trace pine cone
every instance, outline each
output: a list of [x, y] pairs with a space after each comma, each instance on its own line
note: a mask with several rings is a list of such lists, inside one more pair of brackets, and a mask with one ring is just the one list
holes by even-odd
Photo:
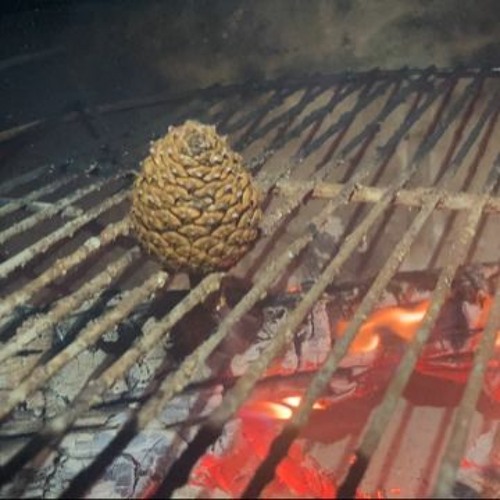
[[170, 127], [167, 135], [153, 144], [133, 187], [131, 215], [132, 228], [142, 245], [161, 260], [168, 270], [199, 274], [229, 268], [245, 254], [259, 234], [258, 225], [262, 217], [259, 194], [243, 164], [242, 157], [230, 149], [225, 138], [218, 135], [214, 128], [191, 120], [178, 127]]

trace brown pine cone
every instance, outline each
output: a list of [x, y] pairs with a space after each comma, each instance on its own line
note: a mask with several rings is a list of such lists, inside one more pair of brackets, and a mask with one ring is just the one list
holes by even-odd
[[214, 127], [189, 120], [179, 127], [170, 127], [167, 135], [153, 144], [133, 187], [131, 215], [132, 228], [143, 246], [162, 261], [166, 268], [172, 271], [184, 271], [195, 274], [227, 269], [238, 261], [248, 250], [259, 234], [258, 225], [262, 217], [259, 194], [244, 166], [242, 157], [230, 149], [225, 137], [219, 136]]

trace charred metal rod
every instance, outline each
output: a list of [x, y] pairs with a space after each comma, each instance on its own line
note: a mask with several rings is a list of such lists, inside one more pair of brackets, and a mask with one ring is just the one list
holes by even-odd
[[61, 351], [45, 364], [34, 369], [30, 376], [12, 391], [7, 399], [0, 408], [0, 420], [4, 420], [18, 404], [25, 400], [27, 396], [40, 387], [78, 354], [95, 343], [104, 333], [128, 316], [135, 307], [164, 285], [168, 275], [164, 272], [158, 272], [149, 277], [145, 282], [128, 293], [119, 303], [116, 307], [92, 323], [81, 332], [77, 339]]
[[0, 302], [0, 319], [12, 313], [16, 307], [29, 301], [34, 294], [58, 278], [65, 275], [74, 267], [80, 264], [93, 253], [116, 240], [121, 235], [125, 235], [129, 229], [129, 222], [127, 218], [121, 221], [107, 226], [98, 236], [94, 236], [88, 239], [73, 253], [65, 257], [58, 259], [53, 265], [32, 281], [19, 290], [4, 298]]
[[[79, 308], [84, 301], [93, 296], [97, 297], [100, 292], [111, 284], [140, 254], [140, 248], [136, 247], [120, 258], [113, 262], [103, 271], [86, 283], [75, 292], [59, 300], [56, 304], [48, 313], [36, 317], [35, 321], [24, 322], [18, 329], [15, 336], [0, 349], [0, 363], [4, 361], [21, 349], [43, 331], [53, 327], [66, 316]], [[21, 379], [20, 373], [16, 372], [16, 378]]]
[[36, 168], [14, 178], [3, 182], [0, 186], [0, 194], [5, 194], [23, 184], [39, 179], [41, 175], [49, 173], [54, 169], [49, 165], [43, 165], [37, 168]]
[[[343, 189], [343, 184], [339, 183], [313, 182], [315, 181], [303, 182], [283, 180], [277, 183], [276, 188], [277, 192], [287, 197], [292, 196], [296, 193], [305, 190], [311, 193], [314, 198], [333, 198]], [[441, 188], [435, 188], [436, 194], [439, 190], [440, 200], [436, 207], [437, 209], [450, 210], [466, 210], [471, 208], [484, 198], [484, 195], [466, 192], [455, 192]], [[405, 206], [420, 207], [424, 205], [424, 201], [428, 193], [428, 188], [421, 187], [412, 189], [402, 189], [397, 192], [393, 202]], [[378, 203], [383, 196], [384, 192], [383, 188], [362, 185], [358, 184], [350, 199], [353, 202], [359, 202]], [[484, 208], [485, 213], [496, 213], [500, 212], [500, 197], [494, 196], [488, 196]]]
[[109, 198], [80, 217], [72, 220], [63, 225], [62, 227], [23, 250], [4, 262], [0, 264], [0, 279], [7, 277], [13, 271], [28, 264], [32, 259], [46, 251], [58, 242], [73, 235], [81, 228], [111, 208], [121, 203], [129, 196], [127, 190], [123, 190]]
[[[401, 361], [396, 375], [389, 384], [382, 402], [373, 414], [370, 424], [356, 453], [356, 460], [350, 469], [348, 474], [339, 489], [339, 496], [343, 498], [352, 498], [369, 464], [369, 460], [377, 448], [385, 428], [391, 417], [429, 335], [449, 292], [453, 279], [460, 264], [463, 260], [474, 237], [476, 228], [480, 221], [486, 201], [486, 197], [456, 221], [453, 234], [456, 235], [448, 249], [446, 264], [441, 271], [435, 288], [430, 297], [430, 305], [412, 342], [407, 349]], [[486, 162], [473, 182], [472, 191], [479, 191], [486, 185], [486, 192], [492, 189], [495, 183], [485, 181], [490, 167]], [[311, 399], [318, 391], [316, 390], [307, 396], [307, 404], [312, 406]], [[494, 177], [498, 177], [497, 167], [491, 171]], [[301, 406], [306, 404], [306, 397]]]
[[77, 175], [69, 175], [57, 179], [48, 184], [25, 195], [20, 198], [12, 198], [0, 207], [0, 217], [4, 216], [26, 206], [30, 207], [34, 205], [37, 199], [54, 192], [58, 189], [76, 179]]
[[[174, 490], [185, 483], [194, 464], [207, 447], [218, 437], [224, 424], [238, 409], [246, 399], [257, 381], [263, 374], [266, 368], [292, 338], [296, 328], [300, 325], [304, 318], [340, 269], [342, 265], [350, 256], [366, 233], [376, 220], [389, 207], [394, 190], [390, 188], [385, 199], [379, 204], [374, 206], [363, 222], [346, 238], [338, 253], [333, 259], [322, 277], [304, 297], [290, 318], [276, 333], [272, 342], [250, 368], [225, 395], [221, 404], [210, 416], [206, 424], [200, 430], [192, 442], [170, 470], [156, 494], [158, 496], [170, 496]], [[240, 303], [247, 300], [255, 289], [254, 287]], [[194, 372], [196, 366], [193, 358], [190, 372]], [[157, 401], [152, 401], [150, 405], [154, 405]], [[163, 399], [162, 406], [167, 402]], [[145, 405], [144, 410], [148, 411]]]
[[[273, 442], [266, 458], [261, 463], [241, 498], [257, 498], [267, 483], [273, 478], [276, 467], [286, 454], [291, 444], [298, 434], [301, 427], [305, 424], [315, 402], [324, 389], [324, 385], [331, 379], [341, 360], [345, 355], [354, 338], [368, 315], [376, 305], [386, 287], [408, 252], [413, 242], [433, 211], [439, 200], [439, 195], [427, 193], [427, 202], [415, 218], [404, 236], [399, 242], [389, 258], [386, 262], [359, 306], [348, 327], [341, 338], [335, 342], [335, 346], [328, 356], [320, 370], [315, 374], [299, 408], [280, 434]], [[289, 321], [293, 329], [302, 322], [303, 312], [299, 305], [294, 311]], [[322, 290], [325, 277], [330, 278], [330, 265], [314, 287]]]
[[343, 129], [355, 119], [360, 113], [364, 109], [370, 105], [377, 98], [385, 93], [392, 83], [390, 80], [379, 82], [373, 90], [373, 80], [368, 82], [366, 87], [360, 93], [357, 101], [353, 107], [342, 115], [336, 122], [332, 124], [318, 137], [309, 143], [307, 147], [303, 149], [301, 157], [304, 158], [308, 156], [314, 151], [318, 149], [330, 138], [335, 134]]
[[[483, 207], [480, 203], [470, 211], [466, 220], [464, 230], [451, 249], [447, 264], [440, 275], [436, 287], [431, 296], [429, 308], [413, 340], [400, 363], [397, 375], [391, 380], [382, 403], [375, 411], [372, 418], [370, 427], [356, 453], [356, 461], [351, 467], [347, 476], [337, 492], [341, 498], [354, 498], [356, 490], [369, 464], [369, 460], [378, 446], [383, 432], [394, 410], [418, 359], [419, 355], [429, 336], [432, 328], [447, 297], [452, 280], [460, 261], [464, 256], [474, 234], [474, 229], [479, 222]], [[310, 398], [318, 391], [314, 391], [308, 399], [310, 404]]]
[[52, 433], [63, 428], [67, 428], [85, 411], [93, 405], [100, 403], [102, 394], [114, 384], [118, 378], [128, 371], [138, 359], [146, 354], [169, 334], [172, 327], [198, 304], [202, 302], [212, 293], [217, 290], [224, 275], [223, 273], [213, 273], [205, 278], [169, 313], [160, 321], [154, 325], [151, 329], [104, 372], [98, 379], [91, 381], [87, 387], [73, 404], [69, 411], [55, 418], [46, 430]]
[[159, 342], [166, 341], [172, 327], [183, 317], [198, 304], [204, 301], [206, 297], [218, 289], [224, 273], [213, 273], [200, 282], [179, 304], [161, 320], [143, 332], [143, 337], [139, 340], [97, 378], [89, 383], [72, 403], [70, 408], [52, 419], [39, 429], [36, 435], [5, 464], [0, 473], [0, 483], [3, 476], [11, 477], [28, 462], [35, 459], [37, 454], [46, 446], [55, 446], [64, 436], [68, 429], [72, 427], [77, 419], [83, 415], [92, 405], [102, 403], [102, 395], [115, 383], [117, 379], [128, 371], [138, 359], [148, 353]]
[[[307, 231], [305, 235], [295, 241], [278, 259], [261, 270], [256, 277], [254, 286], [223, 320], [216, 332], [209, 336], [207, 340], [185, 359], [174, 373], [166, 377], [152, 399], [140, 409], [131, 410], [129, 417], [113, 440], [106, 448], [110, 450], [117, 447], [121, 449], [163, 409], [165, 405], [171, 398], [185, 389], [193, 379], [198, 380], [196, 376], [199, 368], [218, 345], [247, 311], [266, 296], [268, 288], [278, 278], [288, 265], [308, 244], [314, 237], [315, 232]], [[321, 221], [325, 221], [333, 211], [347, 201], [355, 185], [355, 181], [361, 179], [363, 175], [359, 174], [345, 189], [336, 199], [331, 201], [318, 217], [316, 222], [319, 226]], [[65, 492], [68, 495], [78, 489], [83, 479], [88, 477], [93, 466], [89, 467], [77, 475]], [[369, 172], [369, 164], [366, 165], [365, 174]], [[92, 470], [92, 476], [96, 473], [95, 466]]]
[[207, 424], [202, 427], [192, 442], [171, 469], [159, 489], [157, 495], [170, 495], [178, 487], [185, 483], [195, 462], [212, 442], [219, 436], [224, 424], [240, 407], [251, 391], [257, 380], [264, 372], [266, 368], [292, 338], [295, 331], [328, 285], [334, 278], [347, 258], [351, 256], [354, 249], [379, 217], [386, 211], [396, 193], [411, 177], [415, 172], [423, 155], [422, 151], [410, 164], [396, 183], [387, 189], [384, 197], [379, 204], [374, 206], [360, 225], [350, 234], [317, 283], [305, 296], [294, 312], [301, 311], [291, 317], [277, 332], [272, 342], [254, 363], [249, 371], [239, 379], [235, 386], [227, 392], [221, 404], [208, 419]]
[[[32, 212], [39, 212], [45, 210], [50, 209], [54, 206], [54, 202], [36, 201], [26, 201], [25, 198], [22, 202], [18, 199], [12, 199], [0, 198], [0, 204], [7, 209], [5, 213], [10, 213], [21, 208], [24, 208]], [[77, 217], [82, 215], [83, 211], [81, 208], [72, 206], [67, 206], [61, 215], [62, 217], [71, 218]]]
[[472, 419], [482, 387], [485, 374], [488, 368], [488, 364], [495, 352], [495, 343], [500, 322], [500, 286], [498, 286], [495, 295], [491, 313], [484, 331], [480, 345], [474, 356], [473, 365], [459, 406], [455, 414], [450, 434], [450, 439], [448, 443], [441, 463], [436, 482], [433, 498], [451, 498], [453, 486], [465, 446]]
[[57, 201], [47, 208], [32, 215], [12, 225], [8, 228], [0, 232], [0, 244], [4, 244], [7, 240], [20, 233], [26, 231], [47, 219], [61, 212], [65, 209], [72, 206], [76, 202], [94, 191], [97, 191], [114, 179], [104, 179], [102, 180], [76, 190], [72, 194]]
[[[292, 337], [295, 329], [288, 327], [289, 323], [277, 334], [274, 342], [254, 364], [249, 372], [238, 381], [234, 388], [230, 389], [224, 399], [223, 403], [213, 414], [192, 443], [181, 457], [180, 461], [172, 467], [157, 493], [159, 495], [168, 495], [176, 488], [185, 482], [194, 463], [210, 442], [218, 436], [226, 420], [239, 408], [266, 367]], [[301, 321], [339, 270], [343, 263], [350, 255], [372, 225], [388, 207], [399, 188], [403, 186], [416, 170], [419, 162], [415, 160], [407, 169], [396, 184], [387, 189], [384, 197], [379, 204], [375, 206], [362, 223], [347, 238], [333, 261], [329, 279], [321, 284], [321, 290], [317, 287], [307, 294], [303, 300], [302, 315]], [[153, 399], [148, 404], [153, 408], [152, 415], [156, 414], [159, 410], [176, 392], [177, 385], [169, 384], [168, 377], [164, 385], [169, 389], [161, 399]], [[309, 227], [309, 235], [316, 233], [326, 220], [331, 216], [332, 210], [325, 209], [316, 218]], [[193, 374], [199, 361], [196, 356], [186, 360], [190, 362], [192, 366], [186, 366], [185, 374], [181, 369], [173, 377], [185, 376]], [[357, 183], [370, 172], [367, 167], [372, 162], [368, 162], [349, 182], [349, 186], [353, 182]], [[210, 340], [217, 338], [217, 333], [192, 354], [201, 353]], [[203, 354], [203, 360], [214, 350], [216, 344], [208, 348], [208, 352]], [[147, 415], [150, 411], [146, 405], [139, 413]], [[253, 293], [255, 286], [241, 302], [245, 302]], [[272, 270], [264, 270], [264, 274], [271, 278]], [[239, 319], [245, 310], [234, 317]], [[262, 292], [264, 296], [267, 291], [265, 285]], [[146, 420], [153, 418], [149, 415]], [[158, 408], [153, 407], [158, 404]]]

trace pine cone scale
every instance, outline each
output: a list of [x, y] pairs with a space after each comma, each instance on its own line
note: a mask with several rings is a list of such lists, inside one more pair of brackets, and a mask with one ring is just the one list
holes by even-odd
[[213, 127], [188, 120], [183, 126], [170, 128], [167, 135], [152, 145], [149, 156], [143, 161], [142, 170], [136, 180], [132, 195], [131, 221], [133, 230], [143, 246], [162, 261], [168, 270], [204, 273], [220, 269], [226, 269], [238, 261], [248, 250], [259, 234], [258, 226], [261, 220], [260, 196], [243, 164], [242, 157], [230, 149], [225, 138], [218, 135]]

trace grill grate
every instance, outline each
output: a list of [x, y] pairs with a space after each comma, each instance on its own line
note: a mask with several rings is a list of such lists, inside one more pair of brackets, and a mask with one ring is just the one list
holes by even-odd
[[[135, 108], [166, 103], [172, 108], [167, 121], [177, 123], [189, 116], [216, 124], [243, 153], [267, 197], [262, 240], [233, 272], [243, 274], [253, 284], [213, 331], [177, 365], [152, 377], [150, 389], [129, 408], [111, 440], [96, 457], [67, 483], [64, 496], [82, 495], [126, 445], [158, 416], [172, 399], [206, 376], [201, 368], [238, 323], [281, 281], [293, 273], [336, 216], [346, 221], [346, 233], [312, 277], [313, 282], [263, 353], [223, 396], [221, 404], [201, 422], [195, 435], [159, 484], [155, 496], [170, 496], [185, 483], [195, 463], [220, 436], [224, 427], [245, 402], [274, 359], [294, 340], [294, 334], [328, 287], [349, 268], [369, 276], [372, 270], [378, 271], [347, 328], [313, 378], [299, 406], [276, 439], [242, 495], [251, 499], [260, 494], [306, 423], [316, 400], [321, 396], [367, 316], [375, 309], [389, 282], [405, 262], [421, 263], [421, 246], [433, 241], [433, 252], [425, 251], [426, 267], [442, 264], [428, 311], [355, 450], [356, 457], [339, 489], [339, 497], [354, 497], [393, 414], [448, 295], [458, 268], [484, 253], [495, 260], [486, 243], [496, 235], [486, 219], [500, 212], [500, 197], [496, 196], [500, 162], [500, 151], [495, 146], [500, 106], [498, 73], [487, 70], [440, 71], [432, 67], [425, 70], [379, 71], [269, 82], [259, 85], [219, 86], [175, 99], [116, 104], [99, 108], [103, 121], [117, 112], [134, 112]], [[175, 326], [220, 289], [226, 278], [222, 273], [210, 274], [192, 288], [170, 311], [143, 326], [142, 333], [120, 354], [93, 373], [82, 374], [82, 384], [65, 406], [21, 436], [15, 429], [20, 418], [15, 410], [83, 352], [92, 351], [107, 333], [169, 287], [173, 278], [147, 261], [128, 236], [127, 199], [131, 176], [121, 171], [103, 179], [90, 172], [40, 168], [0, 185], [2, 195], [0, 241], [5, 253], [0, 272], [5, 291], [0, 305], [2, 381], [0, 416], [6, 430], [0, 439], [24, 438], [3, 462], [0, 479], [7, 491], [19, 492], [15, 478], [23, 467], [34, 466], [46, 450], [54, 449], [82, 417], [106, 402], [105, 395], [145, 356], [161, 343], [167, 343]], [[437, 497], [451, 494], [495, 340], [500, 311], [500, 296], [498, 292], [460, 404], [452, 419], [450, 436], [432, 486]], [[80, 308], [135, 273], [140, 276], [113, 305], [90, 317], [80, 330], [54, 347], [52, 336], [58, 325]], [[369, 258], [352, 258], [365, 243]], [[377, 255], [389, 232], [393, 242]], [[72, 113], [60, 120], [66, 124], [79, 118]], [[97, 271], [87, 277], [84, 270], [97, 264]], [[74, 286], [70, 282], [75, 272], [82, 273]], [[435, 218], [437, 213], [446, 214], [445, 223]], [[34, 352], [26, 352], [33, 342], [38, 346]], [[441, 234], [432, 239], [434, 228]], [[35, 212], [22, 218], [27, 210]]]

